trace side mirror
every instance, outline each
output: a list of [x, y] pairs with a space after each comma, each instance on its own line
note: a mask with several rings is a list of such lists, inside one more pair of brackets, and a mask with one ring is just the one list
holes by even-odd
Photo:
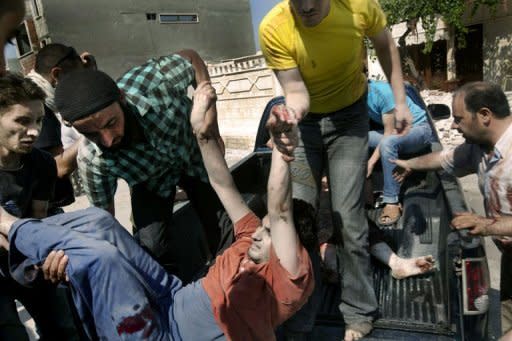
[[428, 111], [430, 112], [431, 116], [434, 121], [450, 118], [451, 111], [449, 107], [447, 105], [443, 104], [429, 104], [427, 107]]

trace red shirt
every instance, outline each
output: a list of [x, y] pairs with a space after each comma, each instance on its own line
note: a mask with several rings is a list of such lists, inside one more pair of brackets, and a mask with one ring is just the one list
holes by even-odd
[[313, 290], [314, 280], [310, 259], [306, 250], [301, 245], [299, 252], [300, 265], [298, 275], [293, 277], [283, 268], [272, 246], [268, 263], [255, 264], [248, 258], [247, 252], [252, 243], [251, 235], [261, 224], [260, 219], [251, 212], [235, 223], [235, 236], [236, 240], [231, 247], [218, 257], [202, 282], [204, 288], [210, 298], [215, 319], [229, 340], [275, 340], [274, 329], [294, 314], [306, 301]]

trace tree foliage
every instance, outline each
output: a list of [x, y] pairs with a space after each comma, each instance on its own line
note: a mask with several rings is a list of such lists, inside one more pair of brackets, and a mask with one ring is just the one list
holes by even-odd
[[464, 24], [464, 15], [468, 9], [470, 16], [474, 15], [479, 8], [483, 6], [488, 7], [491, 11], [491, 13], [495, 13], [497, 5], [503, 0], [474, 0], [470, 1], [466, 0], [380, 0], [380, 3], [387, 16], [388, 24], [391, 25], [406, 21], [412, 21], [416, 19], [420, 19], [426, 36], [425, 51], [427, 53], [431, 51], [437, 27], [437, 21], [438, 17], [442, 17], [447, 24], [454, 28], [456, 35], [457, 43], [459, 47], [465, 47], [465, 36], [467, 29]]

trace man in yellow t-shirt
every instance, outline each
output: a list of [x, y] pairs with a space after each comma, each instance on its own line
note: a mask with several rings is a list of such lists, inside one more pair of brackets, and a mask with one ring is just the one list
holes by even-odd
[[[317, 206], [321, 178], [324, 173], [328, 174], [334, 222], [343, 243], [342, 260], [342, 301], [340, 307], [346, 323], [345, 340], [357, 340], [370, 332], [377, 308], [377, 304], [372, 283], [368, 247], [368, 227], [364, 213], [363, 187], [366, 169], [368, 141], [368, 116], [366, 104], [366, 78], [363, 72], [363, 38], [368, 36], [375, 48], [380, 62], [393, 89], [395, 100], [395, 126], [399, 134], [406, 134], [411, 127], [412, 117], [407, 106], [399, 55], [395, 44], [386, 26], [386, 18], [376, 0], [284, 0], [273, 8], [260, 23], [260, 45], [268, 66], [273, 69], [284, 91], [287, 109], [293, 112], [300, 121], [299, 125], [301, 137], [292, 166], [294, 197]], [[299, 312], [303, 319], [298, 323], [300, 332], [312, 327], [315, 315], [309, 314], [309, 320], [304, 318], [306, 312]], [[307, 306], [313, 306], [318, 298], [314, 293]]]

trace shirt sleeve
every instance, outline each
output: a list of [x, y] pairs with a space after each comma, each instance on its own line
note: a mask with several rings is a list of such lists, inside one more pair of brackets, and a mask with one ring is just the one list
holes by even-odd
[[55, 184], [57, 177], [57, 169], [55, 160], [52, 155], [46, 152], [42, 151], [38, 151], [34, 156], [34, 170], [36, 174], [37, 180], [34, 187], [32, 194], [32, 200], [49, 201], [52, 197], [54, 193]]
[[165, 81], [173, 87], [178, 92], [186, 94], [189, 86], [193, 85], [195, 81], [195, 72], [193, 66], [188, 60], [177, 54], [172, 54], [174, 55], [164, 56], [156, 59], [155, 62]]
[[460, 177], [478, 172], [479, 157], [481, 156], [481, 150], [477, 145], [466, 143], [464, 143], [453, 149], [446, 149], [441, 152], [441, 167], [447, 172], [456, 176]]
[[107, 209], [110, 203], [112, 203], [117, 187], [117, 178], [111, 176], [106, 168], [98, 158], [91, 159], [86, 147], [82, 146], [81, 145], [78, 157], [78, 169], [84, 190], [89, 200], [92, 205], [100, 208]]
[[373, 37], [382, 31], [386, 27], [387, 23], [386, 17], [380, 5], [377, 0], [366, 0], [368, 1], [367, 5], [366, 20], [365, 34], [369, 37]]
[[266, 61], [267, 65], [270, 69], [280, 70], [284, 70], [296, 68], [298, 65], [294, 59], [290, 51], [291, 40], [291, 32], [288, 32], [288, 37], [286, 37], [286, 32], [280, 32], [284, 29], [277, 26], [277, 28], [268, 23], [264, 19], [259, 28], [259, 35], [260, 47]]
[[235, 240], [236, 240], [242, 237], [250, 237], [256, 230], [261, 225], [261, 221], [252, 211], [248, 213], [234, 224]]
[[314, 286], [314, 278], [311, 261], [308, 253], [304, 247], [300, 246], [298, 256], [300, 263], [297, 275], [293, 276], [283, 267], [272, 246], [269, 262], [269, 264], [272, 274], [272, 281], [271, 285], [277, 301], [282, 305], [288, 306], [293, 309], [303, 304], [312, 291]]

